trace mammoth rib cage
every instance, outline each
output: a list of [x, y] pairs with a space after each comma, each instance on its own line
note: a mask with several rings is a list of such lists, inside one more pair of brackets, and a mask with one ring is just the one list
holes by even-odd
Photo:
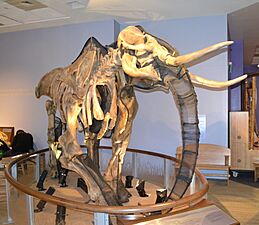
[[104, 136], [108, 129], [113, 129], [116, 123], [117, 115], [117, 102], [118, 100], [116, 86], [114, 82], [109, 83], [105, 84], [101, 84], [107, 87], [111, 100], [110, 104], [108, 105], [108, 109], [102, 109], [100, 105], [102, 100], [102, 97], [98, 90], [97, 86], [100, 85], [94, 84], [89, 87], [84, 104], [82, 104], [82, 108], [80, 113], [79, 116], [80, 119], [86, 127], [90, 127], [93, 123], [93, 119], [95, 118], [97, 120], [102, 121], [102, 126], [97, 136], [98, 139], [100, 139]]

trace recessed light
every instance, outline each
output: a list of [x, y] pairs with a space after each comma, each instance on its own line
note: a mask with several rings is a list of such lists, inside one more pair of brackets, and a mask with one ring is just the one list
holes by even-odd
[[33, 5], [33, 3], [29, 1], [21, 1], [21, 4], [26, 5]]
[[35, 0], [5, 0], [5, 2], [13, 6], [23, 10], [26, 11], [30, 11], [35, 9], [46, 8], [47, 8], [47, 5], [44, 4], [39, 1]]

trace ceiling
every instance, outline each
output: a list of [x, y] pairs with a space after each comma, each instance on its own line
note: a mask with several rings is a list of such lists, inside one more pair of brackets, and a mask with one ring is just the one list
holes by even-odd
[[177, 18], [182, 18], [199, 16], [222, 15], [230, 14], [230, 25], [233, 26], [231, 32], [231, 38], [245, 39], [245, 63], [251, 63], [251, 55], [257, 44], [259, 47], [259, 31], [258, 27], [259, 21], [259, 0], [177, 0], [165, 0], [161, 1], [155, 0], [36, 0], [0, 0], [0, 33], [39, 28], [57, 26], [74, 23], [96, 21], [110, 19], [114, 19], [120, 22], [134, 22], [148, 20], [161, 20]]

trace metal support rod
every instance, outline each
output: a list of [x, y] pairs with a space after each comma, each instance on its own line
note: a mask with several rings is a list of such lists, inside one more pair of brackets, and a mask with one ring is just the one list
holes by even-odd
[[133, 152], [132, 155], [132, 174], [134, 178], [137, 178], [138, 177], [137, 170], [137, 153]]
[[36, 160], [35, 158], [36, 162], [36, 173], [35, 175], [36, 177], [35, 176], [36, 180], [39, 180], [40, 174], [41, 174], [40, 169], [40, 156], [38, 153], [36, 156]]
[[11, 218], [10, 211], [11, 213], [10, 204], [10, 185], [8, 181], [6, 180], [8, 179], [5, 179], [5, 183], [6, 195], [6, 200], [7, 216], [7, 221], [2, 224], [10, 224], [14, 223], [13, 219]]
[[104, 213], [94, 213], [94, 225], [109, 225], [109, 215]]
[[26, 195], [26, 201], [27, 213], [28, 225], [34, 225], [35, 223], [34, 210], [33, 197], [29, 195]]

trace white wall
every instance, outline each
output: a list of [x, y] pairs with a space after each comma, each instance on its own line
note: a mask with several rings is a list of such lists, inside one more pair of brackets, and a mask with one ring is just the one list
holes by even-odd
[[[138, 92], [137, 96], [139, 104], [139, 111], [136, 118], [130, 146], [136, 148], [146, 149], [163, 152], [173, 155], [175, 154], [175, 148], [181, 144], [180, 126], [178, 112], [174, 104], [174, 101], [171, 95], [160, 92], [152, 93], [142, 93]], [[140, 23], [146, 31], [154, 35], [163, 39], [178, 49], [181, 54], [189, 53], [216, 43], [227, 40], [227, 18], [224, 16], [217, 16], [213, 17], [202, 17], [152, 22]], [[227, 146], [228, 140], [227, 128], [228, 124], [227, 94], [227, 90], [223, 91], [213, 91], [195, 88], [198, 96], [198, 106], [199, 114], [206, 115], [207, 123], [207, 132], [203, 142], [217, 144]], [[210, 79], [218, 80], [222, 81], [227, 80], [227, 53], [224, 52], [206, 61], [189, 68], [192, 73]], [[130, 24], [122, 24], [121, 29], [126, 26]]]
[[[15, 126], [16, 130], [21, 128], [33, 134], [37, 147], [41, 148], [47, 146], [46, 140], [47, 118], [44, 105], [45, 97], [39, 100], [34, 97], [34, 88], [43, 74], [56, 67], [65, 66], [71, 63], [79, 53], [86, 40], [91, 36], [95, 37], [103, 44], [113, 43], [115, 33], [117, 33], [118, 26], [111, 21], [99, 22], [65, 26], [57, 28], [41, 29], [30, 31], [0, 34], [0, 126]], [[176, 147], [181, 144], [179, 117], [172, 96], [161, 92], [151, 93], [138, 93], [139, 111], [135, 120], [130, 147], [153, 150], [174, 155]], [[221, 15], [216, 17], [202, 17], [154, 22], [140, 23], [147, 31], [165, 40], [176, 47], [182, 54], [194, 51], [218, 42], [225, 41], [227, 37], [226, 17]], [[199, 101], [199, 113], [207, 116], [207, 127], [206, 142], [227, 146], [227, 91], [215, 92], [196, 88]], [[210, 79], [227, 80], [227, 54], [223, 53], [207, 61], [190, 68], [191, 72]], [[110, 141], [103, 141], [104, 145]], [[121, 28], [127, 25], [121, 24]]]
[[56, 28], [40, 29], [27, 31], [8, 33], [0, 35], [0, 106], [0, 126], [14, 126], [15, 130], [22, 129], [32, 134], [37, 147], [40, 148], [47, 147], [47, 115], [45, 111], [45, 102], [46, 98], [36, 99], [34, 96], [34, 89], [42, 76], [47, 72], [57, 67], [62, 67], [68, 65], [77, 57], [88, 38], [92, 36], [96, 37], [102, 44], [109, 44], [113, 42], [114, 38], [114, 20], [98, 22], [64, 26]]

